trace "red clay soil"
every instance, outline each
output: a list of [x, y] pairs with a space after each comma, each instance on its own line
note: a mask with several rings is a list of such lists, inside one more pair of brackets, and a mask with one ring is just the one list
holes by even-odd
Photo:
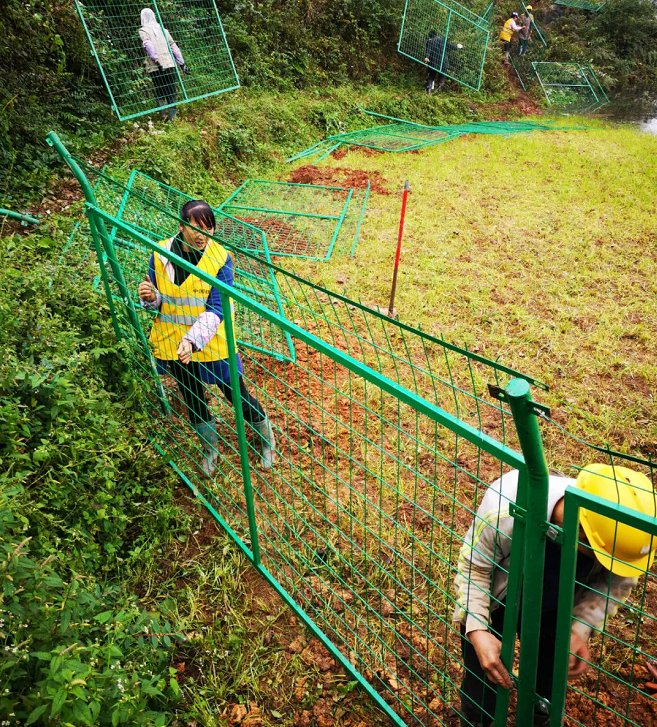
[[305, 184], [316, 184], [335, 185], [357, 189], [365, 189], [369, 181], [371, 192], [383, 195], [389, 195], [390, 191], [386, 187], [387, 181], [381, 174], [375, 171], [356, 170], [338, 167], [326, 167], [318, 168], [312, 165], [305, 165], [295, 170], [290, 174], [289, 181], [294, 183]]

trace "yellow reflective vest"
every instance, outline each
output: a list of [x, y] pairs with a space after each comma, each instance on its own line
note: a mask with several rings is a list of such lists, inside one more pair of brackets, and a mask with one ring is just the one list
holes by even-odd
[[500, 34], [499, 39], [507, 42], [511, 40], [516, 24], [513, 18], [506, 21]]
[[[167, 261], [163, 256], [154, 253], [154, 264], [157, 288], [162, 298], [160, 309], [152, 327], [149, 338], [155, 357], [161, 360], [178, 360], [177, 349], [182, 339], [201, 313], [205, 312], [207, 299], [210, 294], [211, 286], [193, 274], [189, 275], [181, 285], [176, 285], [167, 274]], [[202, 362], [220, 360], [228, 358], [228, 352], [224, 322], [222, 321], [215, 335], [202, 350], [192, 354], [192, 360]], [[207, 246], [197, 266], [202, 271], [214, 279], [227, 260], [229, 254], [224, 247], [212, 240]], [[166, 248], [171, 244], [171, 240], [164, 240], [158, 244]], [[234, 314], [231, 303], [231, 314], [234, 320]]]

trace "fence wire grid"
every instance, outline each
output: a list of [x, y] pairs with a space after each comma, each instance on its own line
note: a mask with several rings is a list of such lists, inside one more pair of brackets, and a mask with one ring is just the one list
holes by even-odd
[[342, 145], [376, 149], [381, 151], [402, 152], [423, 149], [451, 141], [469, 133], [507, 136], [519, 133], [530, 133], [534, 131], [565, 130], [572, 128], [557, 125], [548, 121], [535, 122], [531, 121], [508, 121], [472, 122], [461, 124], [429, 126], [364, 110], [364, 113], [393, 122], [388, 124], [331, 136], [326, 139], [311, 146], [286, 160], [288, 163], [304, 159], [316, 158], [311, 162], [315, 165]]
[[608, 0], [555, 0], [555, 4], [569, 7], [597, 12], [603, 9], [606, 4], [607, 4]]
[[[115, 112], [119, 119], [123, 120], [158, 111], [162, 115], [172, 114], [178, 105], [239, 88], [239, 81], [214, 0], [152, 0], [146, 3], [141, 0], [76, 0], [76, 6]], [[156, 30], [142, 25], [142, 10], [152, 10]], [[152, 61], [143, 41], [147, 41], [158, 59]]]
[[574, 63], [538, 62], [532, 63], [537, 80], [540, 84], [549, 106], [566, 111], [581, 113], [591, 113], [608, 104], [609, 100], [591, 66], [586, 66]]
[[275, 256], [305, 258], [315, 260], [328, 260], [336, 249], [353, 254], [358, 238], [369, 194], [369, 187], [361, 192], [348, 188], [249, 179], [240, 187], [220, 206], [221, 210], [254, 226], [266, 233], [270, 251]]
[[[160, 245], [161, 231], [141, 222], [166, 216], [178, 225], [175, 202], [168, 213], [146, 196], [139, 195], [139, 215], [129, 219], [87, 204], [90, 229], [102, 246], [100, 271], [117, 332], [150, 419], [152, 441], [233, 538], [253, 564], [395, 724], [477, 725], [487, 720], [500, 727], [515, 713], [515, 725], [531, 724], [536, 704], [550, 713], [551, 727], [558, 726], [563, 703], [570, 724], [633, 725], [654, 707], [640, 662], [656, 648], [651, 568], [624, 600], [611, 579], [592, 581], [578, 568], [575, 500], [588, 510], [619, 510], [614, 503], [574, 488], [575, 481], [557, 477], [566, 493], [563, 528], [548, 528], [548, 477], [537, 414], [549, 421], [549, 411], [532, 403], [529, 388], [543, 385], [502, 365], [414, 329], [275, 266], [248, 249], [241, 254], [275, 272], [284, 314], [215, 277], [212, 262], [224, 263], [232, 244], [217, 231], [197, 268]], [[188, 273], [187, 284], [214, 290], [221, 298], [223, 360], [229, 370], [217, 375], [210, 360], [200, 355], [185, 369], [172, 358], [189, 321], [189, 301], [170, 296], [165, 311], [146, 305], [136, 292], [151, 254]], [[474, 715], [461, 699], [479, 678], [462, 652], [460, 609], [474, 613], [470, 594], [478, 594], [499, 607], [484, 617], [487, 628], [502, 639], [502, 659], [517, 675], [517, 695], [501, 689]], [[566, 680], [570, 627], [578, 600], [575, 582], [612, 605], [592, 642], [587, 680], [569, 685]], [[535, 671], [543, 667], [536, 623], [546, 624], [540, 591], [553, 598], [554, 560], [561, 564], [557, 617], [566, 624], [552, 641], [554, 685], [549, 703]], [[296, 356], [282, 361], [266, 351], [237, 345], [240, 308], [280, 329], [279, 340], [290, 337]], [[645, 472], [654, 504], [654, 468], [651, 462], [592, 448], [587, 457]], [[657, 518], [630, 510], [621, 514], [633, 526], [657, 535]], [[275, 459], [265, 468], [263, 422], [268, 421], [275, 439]], [[508, 580], [505, 597], [494, 584], [501, 575]], [[560, 553], [546, 536], [565, 539]], [[77, 173], [91, 199], [91, 187], [78, 166]], [[123, 210], [131, 209], [132, 184]], [[208, 455], [217, 455], [208, 477]], [[515, 648], [521, 610], [520, 648]], [[184, 223], [184, 234], [201, 232]]]
[[428, 68], [474, 90], [479, 90], [482, 80], [484, 63], [489, 37], [489, 20], [482, 18], [458, 3], [451, 1], [443, 3], [438, 0], [406, 0], [398, 45], [398, 52], [424, 65]]
[[[547, 49], [547, 44], [544, 36], [535, 20], [532, 20], [529, 38], [523, 42], [518, 36], [513, 44], [511, 51], [510, 58], [512, 65], [521, 85], [524, 90], [528, 90], [535, 75], [535, 69], [533, 63], [541, 61]], [[526, 3], [522, 2], [523, 10], [527, 13]]]

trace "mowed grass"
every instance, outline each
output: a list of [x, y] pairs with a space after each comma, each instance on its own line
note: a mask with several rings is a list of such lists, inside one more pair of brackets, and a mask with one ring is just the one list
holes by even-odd
[[[597, 127], [584, 130], [545, 132], [507, 137], [470, 135], [420, 153], [368, 155], [353, 149], [342, 160], [328, 159], [319, 165], [377, 172], [386, 179], [391, 196], [372, 194], [354, 260], [336, 257], [325, 263], [294, 263], [295, 270], [363, 302], [386, 306], [389, 295], [404, 179], [411, 182], [395, 307], [401, 320], [501, 361], [549, 384], [550, 393], [534, 392], [537, 399], [551, 406], [553, 418], [586, 441], [646, 456], [655, 453], [657, 445], [657, 367], [653, 350], [657, 329], [656, 228], [657, 138], [627, 128]], [[595, 459], [595, 453], [562, 436], [554, 426], [543, 426], [549, 463], [563, 467]]]

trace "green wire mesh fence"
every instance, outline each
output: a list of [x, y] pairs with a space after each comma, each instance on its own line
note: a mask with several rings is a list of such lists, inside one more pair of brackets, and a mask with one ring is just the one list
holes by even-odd
[[[119, 219], [127, 220], [138, 230], [154, 235], [159, 240], [168, 239], [177, 233], [179, 212], [183, 204], [192, 198], [135, 170], [125, 185], [79, 159], [70, 157], [71, 161], [82, 171], [92, 188], [90, 199]], [[268, 264], [271, 260], [265, 235], [260, 230], [215, 210], [219, 233], [231, 252], [235, 265], [235, 287], [283, 315], [283, 308], [275, 276]], [[247, 309], [240, 309], [238, 319], [241, 345], [265, 351], [280, 359], [294, 358], [294, 350], [289, 336], [280, 338], [280, 329], [269, 326], [259, 317], [250, 317]], [[85, 216], [77, 223], [59, 260], [59, 265], [66, 265], [67, 275], [77, 278], [94, 273], [93, 286], [99, 289], [101, 282], [94, 259], [88, 258], [93, 246], [92, 231]], [[143, 280], [149, 274], [145, 255], [140, 258], [130, 254], [120, 245], [115, 245], [118, 259], [128, 264], [132, 262], [139, 263], [139, 267], [130, 273]], [[246, 257], [245, 251], [256, 251], [258, 256]], [[101, 258], [105, 266], [109, 263], [103, 252]]]
[[450, 141], [468, 133], [509, 136], [513, 134], [552, 130], [564, 130], [568, 127], [556, 125], [548, 121], [535, 122], [527, 121], [472, 122], [461, 124], [434, 126], [433, 127], [364, 110], [366, 114], [386, 119], [394, 123], [332, 136], [308, 148], [289, 158], [287, 162], [316, 157], [312, 164], [316, 164], [342, 145], [369, 148], [381, 151], [402, 152], [423, 149]]
[[437, 0], [406, 0], [398, 45], [398, 52], [426, 66], [429, 71], [441, 74], [475, 90], [480, 89], [483, 73], [483, 67], [489, 38], [488, 21], [454, 1], [442, 3]]
[[[601, 458], [608, 470], [603, 476], [608, 482], [611, 496], [601, 497], [583, 489], [568, 488], [565, 498], [562, 548], [551, 547], [551, 557], [560, 564], [560, 600], [557, 613], [543, 618], [547, 632], [552, 630], [556, 650], [550, 727], [594, 727], [610, 725], [638, 727], [657, 723], [657, 665], [654, 661], [657, 642], [657, 584], [648, 557], [628, 562], [628, 543], [636, 540], [643, 546], [644, 554], [652, 552], [657, 541], [657, 509], [654, 490], [656, 470], [653, 464], [607, 451]], [[575, 658], [570, 641], [571, 630], [586, 633], [591, 630], [586, 618], [586, 592], [595, 594], [600, 601], [609, 603], [606, 616], [592, 632], [590, 651], [585, 657], [590, 669], [580, 680], [569, 683], [567, 679], [569, 658]], [[608, 534], [613, 546], [605, 547], [580, 526], [587, 522], [594, 529], [601, 514], [617, 521]], [[636, 477], [636, 471], [643, 473], [644, 481], [631, 491], [626, 482]], [[606, 560], [608, 569], [602, 568], [592, 554], [593, 548]], [[644, 513], [637, 512], [637, 500], [643, 500]]]
[[[300, 184], [249, 179], [240, 187], [221, 205], [220, 209], [262, 230], [266, 235], [271, 253], [276, 256], [306, 258], [316, 260], [328, 260], [336, 248], [349, 247], [350, 255], [355, 248], [369, 194], [369, 187], [361, 194], [356, 195], [354, 189], [307, 184]], [[346, 221], [347, 225], [343, 233], [342, 228]], [[342, 233], [344, 239], [338, 245]], [[354, 196], [359, 198], [357, 204]]]
[[[160, 187], [136, 200], [140, 214], [127, 219], [138, 184], [133, 181], [121, 219], [88, 203], [87, 216], [111, 313], [125, 358], [149, 413], [151, 439], [263, 575], [331, 653], [397, 725], [451, 724], [457, 718], [470, 727], [494, 719], [496, 727], [506, 726], [511, 694], [502, 688], [475, 711], [462, 694], [471, 695], [481, 681], [461, 635], [462, 609], [476, 616], [475, 596], [499, 607], [478, 617], [502, 642], [502, 659], [517, 675], [516, 724], [532, 724], [535, 706], [549, 710], [536, 669], [546, 670], [536, 624], [544, 622], [541, 592], [554, 599], [552, 538], [559, 539], [561, 530], [549, 524], [549, 483], [538, 423], [550, 411], [530, 401], [530, 387], [543, 385], [508, 368], [391, 319], [362, 304], [315, 285], [268, 262], [248, 248], [241, 255], [275, 272], [284, 314], [236, 286], [228, 286], [214, 275], [230, 246], [217, 230], [197, 268], [160, 244], [163, 231], [142, 221], [166, 217], [178, 227], [176, 202], [167, 213], [157, 195], [171, 193]], [[647, 581], [632, 596], [631, 619], [640, 611], [647, 641], [632, 642], [635, 620], [622, 638], [610, 639], [625, 622], [627, 611], [604, 619], [605, 644], [593, 643], [591, 661], [596, 681], [580, 688], [592, 710], [631, 721], [636, 707], [613, 687], [636, 684], [626, 671], [628, 660], [642, 658], [654, 643], [652, 583]], [[182, 284], [220, 298], [223, 315], [219, 350], [184, 366], [175, 361], [181, 336], [199, 323], [186, 292], [168, 288], [167, 265], [189, 274]], [[265, 351], [238, 345], [237, 323], [242, 307], [291, 338], [296, 358], [283, 362]], [[154, 281], [162, 298], [159, 308], [140, 298], [137, 290], [150, 257], [162, 257]], [[553, 721], [566, 691], [564, 664], [570, 642], [562, 638], [556, 652]], [[579, 571], [570, 578], [567, 559], [561, 573], [564, 594], [578, 581], [594, 587]], [[571, 686], [566, 714], [577, 721], [582, 714]], [[560, 617], [570, 623], [572, 607], [559, 597]], [[77, 166], [86, 195], [93, 201], [91, 186]], [[653, 477], [651, 464], [633, 458], [637, 465]], [[576, 544], [569, 543], [561, 557], [572, 559]], [[201, 232], [184, 223], [182, 236]], [[520, 611], [520, 648], [515, 649]], [[506, 596], [495, 584], [506, 580]], [[564, 527], [563, 533], [577, 533], [577, 526]], [[629, 460], [610, 453], [615, 464]], [[596, 596], [609, 601], [598, 584]]]
[[592, 112], [608, 104], [609, 100], [591, 67], [573, 63], [535, 62], [532, 65], [549, 106], [566, 111], [581, 113]]
[[[111, 2], [104, 0], [76, 0], [76, 6], [111, 100], [112, 106], [119, 119], [123, 120], [158, 111], [163, 115], [175, 112], [176, 105], [204, 98], [239, 87], [239, 82], [214, 0], [154, 0], [146, 4], [141, 0], [118, 0]], [[149, 12], [151, 21], [143, 25], [142, 10]], [[158, 60], [151, 59], [149, 53], [156, 55]]]
[[608, 0], [555, 0], [555, 4], [596, 12], [601, 10], [607, 4]]
[[[541, 61], [547, 49], [547, 44], [538, 24], [534, 21], [532, 13], [532, 20], [529, 37], [525, 40], [518, 37], [516, 42], [512, 46], [510, 57], [512, 65], [524, 91], [528, 89], [535, 75], [535, 69], [533, 63]], [[523, 8], [526, 14], [528, 12], [525, 4], [523, 1]]]

